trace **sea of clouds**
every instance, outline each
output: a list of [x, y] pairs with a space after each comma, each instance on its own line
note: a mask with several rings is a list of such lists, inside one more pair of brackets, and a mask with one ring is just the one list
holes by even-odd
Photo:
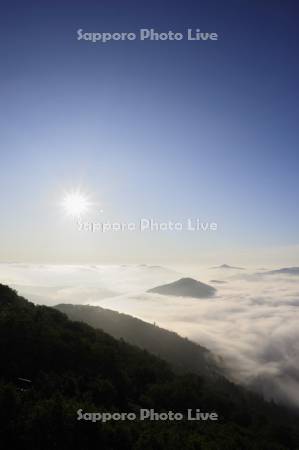
[[[99, 265], [50, 265], [0, 264], [0, 282], [7, 284], [16, 289], [19, 293], [35, 303], [52, 306], [59, 303], [92, 304], [129, 314], [160, 326], [177, 332], [206, 347], [221, 357], [231, 378], [236, 381], [250, 386], [262, 393], [267, 398], [299, 406], [299, 276], [284, 274], [267, 275], [265, 271], [257, 269], [246, 270], [194, 267], [187, 270], [170, 269], [158, 266], [140, 265], [103, 266]], [[202, 299], [173, 297], [147, 293], [150, 288], [179, 279], [183, 276], [190, 276], [217, 288], [217, 294], [214, 298]], [[221, 283], [211, 282], [211, 280], [223, 281]]]

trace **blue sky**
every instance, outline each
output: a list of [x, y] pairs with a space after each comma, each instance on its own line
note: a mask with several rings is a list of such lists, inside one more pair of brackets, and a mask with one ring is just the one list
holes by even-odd
[[[1, 211], [0, 240], [3, 260], [13, 260], [66, 262], [131, 260], [135, 261], [192, 259], [195, 255], [221, 251], [223, 255], [249, 248], [296, 246], [298, 242], [298, 101], [298, 8], [295, 1], [240, 1], [159, 2], [155, 1], [48, 1], [1, 1], [0, 82], [1, 103], [0, 154], [1, 165], [0, 192]], [[56, 207], [64, 191], [80, 186], [103, 206], [106, 221], [111, 217], [129, 221], [148, 216], [163, 220], [183, 220], [187, 217], [197, 217], [218, 222], [220, 231], [215, 235], [183, 234], [80, 236]], [[218, 42], [116, 42], [96, 44], [76, 40], [76, 29], [81, 28], [87, 31], [137, 31], [142, 27], [183, 32], [190, 27], [220, 34]]]

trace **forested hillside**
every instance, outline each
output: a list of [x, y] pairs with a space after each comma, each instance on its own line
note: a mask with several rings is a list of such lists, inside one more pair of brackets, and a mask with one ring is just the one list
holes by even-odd
[[146, 350], [160, 357], [170, 363], [176, 372], [181, 373], [192, 372], [207, 376], [216, 376], [221, 373], [214, 357], [207, 349], [185, 338], [183, 338], [176, 333], [159, 327], [155, 324], [151, 324], [126, 314], [121, 313], [97, 306], [65, 304], [61, 304], [54, 307], [64, 313], [72, 320], [84, 322], [95, 328], [101, 329], [107, 333], [118, 339], [123, 339], [127, 342]]
[[[236, 450], [251, 449], [259, 450], [298, 449], [298, 437], [299, 421], [297, 416], [286, 410], [266, 403], [256, 396], [220, 377], [216, 382], [203, 376], [191, 375], [175, 375], [167, 363], [146, 352], [81, 323], [71, 321], [63, 314], [49, 307], [36, 306], [20, 297], [8, 287], [0, 285], [0, 356], [1, 372], [0, 395], [0, 438], [2, 448], [61, 449], [89, 449], [94, 447], [108, 450], [123, 449], [143, 450], [176, 449]], [[77, 409], [91, 412], [137, 411], [141, 408], [153, 408], [157, 411], [185, 411], [189, 408], [218, 412], [219, 422], [157, 421], [114, 421], [103, 423], [77, 420]]]

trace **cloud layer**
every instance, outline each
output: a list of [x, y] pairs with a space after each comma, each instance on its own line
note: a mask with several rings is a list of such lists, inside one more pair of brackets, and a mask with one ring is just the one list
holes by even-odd
[[[37, 303], [52, 305], [59, 303], [93, 304], [124, 312], [175, 331], [203, 345], [222, 357], [229, 373], [234, 380], [251, 386], [260, 391], [267, 397], [299, 406], [299, 329], [298, 325], [299, 313], [299, 277], [288, 275], [256, 276], [254, 272], [215, 270], [194, 268], [192, 273], [183, 273], [157, 266], [65, 266], [41, 265], [0, 264], [0, 281], [14, 287], [23, 295]], [[180, 298], [147, 293], [146, 290], [161, 284], [170, 282], [187, 275], [191, 275], [201, 281], [207, 283], [212, 279], [227, 282], [214, 284], [218, 292], [214, 298], [206, 299]]]

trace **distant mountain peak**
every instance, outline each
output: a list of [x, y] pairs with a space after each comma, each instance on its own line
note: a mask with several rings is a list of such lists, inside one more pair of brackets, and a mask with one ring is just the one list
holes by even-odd
[[242, 267], [232, 266], [227, 264], [223, 264], [219, 266], [212, 267], [212, 269], [227, 269], [242, 270], [246, 270]]
[[162, 295], [166, 295], [184, 297], [204, 298], [211, 297], [216, 293], [216, 289], [213, 287], [192, 278], [185, 277], [171, 283], [159, 286], [148, 290], [149, 293], [154, 293]]
[[282, 268], [265, 272], [261, 273], [261, 275], [299, 275], [299, 267], [284, 267], [286, 268]]
[[213, 279], [214, 280], [210, 280], [210, 283], [224, 284], [228, 283], [227, 282], [223, 280], [219, 280]]

